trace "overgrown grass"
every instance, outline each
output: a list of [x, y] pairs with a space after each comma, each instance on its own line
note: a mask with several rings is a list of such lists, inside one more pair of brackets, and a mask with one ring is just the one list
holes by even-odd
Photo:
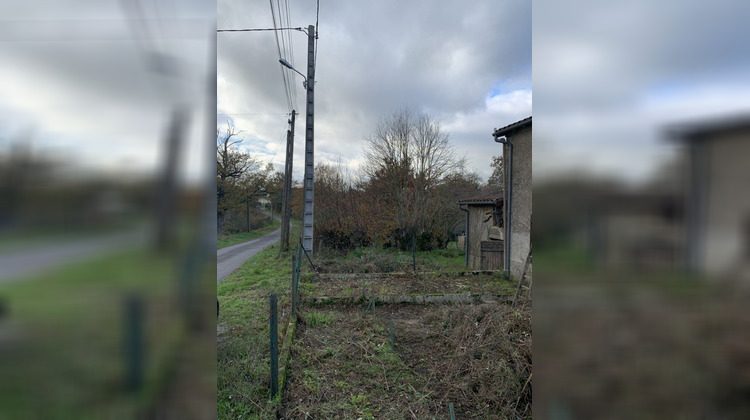
[[647, 278], [611, 272], [609, 277], [580, 277], [577, 282], [553, 283], [554, 277], [535, 289], [535, 327], [537, 344], [533, 354], [540, 362], [540, 377], [549, 378], [540, 389], [540, 413], [556, 413], [567, 418], [750, 418], [750, 404], [747, 395], [750, 384], [750, 366], [747, 361], [750, 325], [747, 306], [750, 295], [743, 283], [680, 281], [673, 279], [660, 280], [652, 273]]
[[[259, 253], [244, 263], [242, 267], [217, 284], [217, 295], [221, 305], [221, 313], [218, 320], [218, 391], [217, 410], [219, 418], [239, 418], [262, 419], [273, 418], [281, 400], [270, 401], [269, 388], [270, 379], [269, 334], [269, 293], [278, 294], [279, 328], [279, 343], [283, 341], [284, 330], [289, 316], [291, 278], [292, 274], [291, 259], [297, 256], [297, 248], [293, 246], [291, 251], [280, 254], [277, 243]], [[389, 250], [368, 248], [356, 250], [344, 256], [317, 252], [313, 259], [317, 267], [321, 264], [337, 272], [363, 272], [363, 268], [380, 272], [412, 270], [412, 254]], [[434, 271], [460, 271], [465, 269], [463, 253], [454, 246], [447, 249], [416, 253], [418, 269]], [[381, 373], [382, 365], [394, 367], [392, 378], [397, 378], [399, 374], [405, 375], [402, 364], [390, 350], [382, 352], [385, 341], [376, 343], [368, 350], [374, 358], [372, 368]], [[337, 312], [310, 309], [305, 313], [307, 328], [324, 328], [337, 323]], [[352, 396], [345, 402], [348, 412], [363, 418], [372, 418], [366, 393], [352, 391]], [[303, 271], [300, 287], [302, 295], [308, 295], [312, 287], [310, 269], [303, 256]], [[315, 370], [308, 370], [308, 373], [295, 371], [311, 389], [322, 386]], [[408, 377], [400, 376], [405, 391], [413, 392], [408, 386]], [[295, 221], [291, 237], [297, 238], [299, 230], [299, 222]], [[341, 350], [332, 342], [328, 349], [333, 355]], [[333, 385], [345, 389], [348, 385], [342, 379]], [[351, 369], [359, 369], [353, 362]], [[373, 369], [373, 379], [377, 377]]]
[[243, 232], [226, 235], [217, 235], [217, 249], [219, 249], [233, 245], [249, 241], [258, 238], [274, 231], [280, 228], [281, 222], [275, 219], [271, 223], [263, 227], [247, 232]]
[[324, 250], [316, 255], [314, 259], [315, 264], [325, 272], [346, 273], [370, 273], [409, 272], [413, 271], [415, 262], [417, 271], [423, 272], [428, 271], [458, 271], [465, 270], [465, 261], [463, 251], [458, 249], [454, 243], [450, 243], [447, 248], [428, 251], [418, 251], [414, 254], [410, 251], [401, 251], [395, 248], [381, 248], [377, 247], [359, 248], [347, 253]]
[[[0, 287], [0, 295], [7, 306], [8, 315], [0, 321], [0, 329], [9, 341], [0, 342], [0, 350], [7, 351], [0, 359], [0, 371], [4, 372], [0, 385], [0, 418], [68, 418], [125, 416], [130, 417], [141, 411], [156, 398], [163, 383], [166, 366], [184, 333], [183, 320], [178, 314], [173, 294], [178, 273], [174, 259], [167, 255], [155, 256], [145, 250], [133, 250], [114, 253], [90, 262], [79, 264]], [[144, 385], [140, 392], [126, 393], [124, 383], [125, 368], [124, 337], [124, 300], [131, 293], [142, 297], [145, 340], [144, 357]]]
[[[396, 395], [408, 397], [414, 395], [413, 376], [405, 363], [390, 347], [387, 328], [370, 317], [361, 317], [358, 310], [354, 316], [336, 311], [308, 308], [306, 312], [307, 322], [306, 332], [293, 345], [294, 360], [289, 392], [302, 400], [286, 401], [283, 414], [284, 418], [304, 418], [309, 414], [314, 418], [348, 418], [375, 419], [374, 415], [383, 405], [385, 399], [393, 401]], [[353, 319], [356, 326], [345, 332], [339, 326], [343, 323], [349, 326]], [[310, 322], [310, 320], [328, 320], [325, 322]]]
[[[493, 304], [488, 305], [380, 306], [375, 315], [363, 315], [361, 306], [334, 305], [324, 308], [304, 308], [308, 323], [293, 344], [293, 366], [288, 391], [284, 396], [283, 419], [323, 418], [360, 419], [387, 418], [448, 418], [448, 404], [453, 403], [459, 418], [530, 418], [531, 330], [530, 309], [515, 309]], [[330, 323], [311, 325], [309, 319], [331, 319]], [[389, 321], [393, 322], [395, 346], [391, 348]]]
[[560, 241], [535, 250], [535, 259], [538, 263], [537, 276], [545, 285], [554, 286], [566, 286], [575, 285], [587, 287], [592, 286], [599, 288], [604, 285], [615, 293], [620, 293], [623, 287], [627, 289], [636, 287], [646, 290], [659, 291], [676, 294], [683, 297], [693, 295], [698, 296], [709, 291], [710, 282], [699, 274], [677, 269], [640, 269], [636, 267], [610, 267], [602, 265], [598, 265], [582, 246]]
[[[287, 252], [279, 253], [279, 245], [275, 244], [252, 257], [236, 271], [217, 284], [217, 294], [221, 307], [221, 312], [218, 320], [219, 340], [217, 351], [218, 367], [217, 389], [217, 410], [219, 418], [236, 418], [265, 419], [273, 417], [278, 401], [270, 401], [269, 388], [270, 379], [269, 296], [272, 292], [278, 295], [279, 333], [279, 343], [283, 340], [284, 328], [290, 308], [291, 257], [297, 253], [295, 248]], [[297, 238], [299, 222], [294, 221], [291, 237]]]

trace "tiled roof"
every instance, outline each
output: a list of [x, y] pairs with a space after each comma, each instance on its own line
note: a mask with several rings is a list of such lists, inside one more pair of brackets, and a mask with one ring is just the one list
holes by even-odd
[[475, 198], [459, 200], [458, 202], [461, 204], [493, 204], [497, 201], [503, 202], [503, 198], [501, 197], [478, 197], [480, 198]]
[[664, 130], [668, 138], [680, 141], [690, 141], [703, 140], [711, 135], [736, 130], [746, 130], [750, 128], [750, 115], [734, 115], [727, 117], [708, 120], [687, 122], [682, 124], [667, 126]]
[[531, 116], [511, 124], [507, 125], [504, 127], [497, 129], [493, 132], [493, 136], [497, 137], [505, 135], [522, 128], [532, 125], [532, 118]]

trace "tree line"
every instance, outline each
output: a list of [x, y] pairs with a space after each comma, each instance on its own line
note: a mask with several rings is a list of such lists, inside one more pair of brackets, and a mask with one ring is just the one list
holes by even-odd
[[217, 234], [226, 234], [252, 230], [259, 227], [268, 217], [257, 209], [258, 198], [267, 197], [275, 211], [279, 212], [280, 202], [280, 195], [283, 188], [283, 173], [276, 171], [271, 163], [264, 165], [248, 153], [243, 151], [238, 147], [242, 140], [238, 138], [242, 131], [237, 131], [232, 125], [228, 125], [224, 131], [217, 130]]
[[[501, 194], [502, 158], [493, 158], [493, 173], [488, 183], [482, 183], [478, 175], [467, 169], [465, 159], [459, 156], [439, 122], [429, 116], [402, 109], [382, 118], [372, 134], [367, 137], [364, 151], [365, 163], [358, 174], [352, 175], [340, 164], [317, 164], [315, 172], [315, 206], [314, 237], [321, 247], [343, 250], [371, 246], [396, 247], [405, 250], [415, 244], [418, 251], [443, 248], [463, 230], [465, 214], [458, 209], [458, 200], [483, 196], [497, 196]], [[294, 214], [301, 215], [302, 207], [301, 191], [297, 191], [293, 205]]]
[[[408, 109], [401, 109], [381, 119], [372, 133], [367, 136], [363, 152], [366, 163], [353, 175], [341, 164], [320, 163], [315, 168], [314, 236], [317, 249], [349, 250], [358, 247], [378, 246], [410, 249], [413, 242], [419, 250], [443, 248], [463, 230], [465, 214], [458, 209], [458, 200], [479, 197], [495, 197], [502, 194], [502, 160], [500, 156], [493, 157], [491, 165], [493, 172], [487, 183], [483, 183], [477, 174], [467, 168], [465, 159], [459, 155], [439, 122], [425, 114], [418, 114]], [[219, 235], [252, 228], [248, 218], [259, 197], [268, 196], [272, 204], [280, 210], [283, 173], [274, 170], [270, 163], [265, 166], [240, 149], [238, 136], [241, 132], [228, 125], [224, 132], [217, 130], [217, 227]], [[295, 217], [301, 219], [303, 210], [302, 188], [294, 188], [291, 208]]]

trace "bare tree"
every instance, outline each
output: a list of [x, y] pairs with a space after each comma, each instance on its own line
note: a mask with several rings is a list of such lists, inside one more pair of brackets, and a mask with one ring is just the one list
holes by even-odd
[[236, 138], [243, 131], [236, 131], [234, 127], [228, 124], [225, 132], [221, 133], [217, 128], [217, 232], [222, 234], [224, 225], [224, 220], [226, 213], [238, 199], [239, 192], [237, 186], [247, 173], [258, 167], [258, 164], [248, 153], [240, 151], [238, 145], [243, 141]]
[[449, 135], [442, 128], [439, 122], [426, 115], [416, 115], [408, 109], [402, 109], [382, 119], [371, 136], [366, 138], [367, 142], [365, 152], [366, 162], [363, 169], [368, 178], [368, 182], [373, 200], [379, 201], [380, 208], [389, 208], [390, 212], [382, 217], [390, 217], [395, 227], [395, 241], [401, 244], [413, 235], [427, 234], [433, 235], [441, 206], [436, 201], [438, 197], [435, 190], [448, 175], [461, 171], [464, 165], [464, 159], [457, 157], [455, 150], [449, 141]]
[[502, 155], [499, 156], [493, 156], [490, 166], [493, 170], [492, 174], [490, 176], [487, 181], [487, 185], [502, 188], [503, 182], [504, 164]]
[[413, 153], [414, 157], [413, 162], [415, 182], [414, 202], [415, 206], [414, 215], [414, 224], [421, 232], [434, 226], [442, 207], [436, 204], [435, 188], [450, 174], [463, 171], [465, 159], [456, 157], [456, 151], [449, 142], [449, 135], [442, 130], [440, 123], [425, 115], [422, 115], [416, 119], [415, 128], [412, 132]]

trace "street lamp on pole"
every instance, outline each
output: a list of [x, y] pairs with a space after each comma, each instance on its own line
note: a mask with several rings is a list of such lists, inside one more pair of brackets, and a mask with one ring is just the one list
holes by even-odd
[[280, 63], [286, 67], [294, 71], [304, 78], [304, 82], [303, 80], [303, 85], [306, 89], [307, 87], [307, 79], [304, 74], [303, 74], [297, 70], [286, 60], [282, 58], [282, 59], [279, 60]]
[[305, 158], [304, 168], [303, 197], [304, 208], [303, 212], [302, 235], [302, 245], [309, 255], [313, 253], [314, 213], [314, 108], [315, 62], [314, 48], [315, 44], [315, 27], [312, 25], [308, 25], [308, 45], [307, 76], [293, 68], [289, 62], [284, 59], [278, 60], [281, 64], [303, 76], [305, 89], [307, 94], [306, 103]]

